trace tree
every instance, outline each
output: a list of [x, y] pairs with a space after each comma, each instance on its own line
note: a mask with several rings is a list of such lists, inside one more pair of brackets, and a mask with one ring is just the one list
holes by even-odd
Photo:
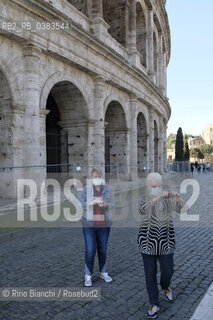
[[187, 138], [197, 138], [201, 139], [203, 137], [200, 135], [198, 135], [186, 134]]
[[183, 137], [182, 128], [179, 128], [177, 132], [175, 148], [175, 160], [178, 161], [183, 161]]
[[190, 157], [190, 155], [188, 141], [186, 133], [184, 136], [184, 145], [183, 150], [184, 148], [183, 155], [183, 160], [185, 161], [189, 161]]
[[204, 159], [204, 155], [203, 154], [199, 148], [191, 148], [190, 151], [190, 156], [194, 158], [200, 159]]
[[201, 151], [204, 156], [207, 155], [209, 155], [213, 153], [213, 146], [208, 144], [203, 144], [199, 146], [200, 151]]
[[167, 148], [170, 149], [172, 148], [173, 144], [175, 144], [176, 138], [176, 134], [171, 133], [168, 137], [167, 140]]

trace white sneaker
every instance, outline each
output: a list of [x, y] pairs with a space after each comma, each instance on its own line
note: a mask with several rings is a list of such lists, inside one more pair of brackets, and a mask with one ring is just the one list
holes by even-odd
[[112, 278], [107, 274], [109, 273], [104, 272], [106, 273], [100, 273], [100, 278], [104, 280], [106, 281], [104, 282], [111, 282], [112, 280]]
[[151, 305], [146, 314], [146, 317], [147, 315], [149, 319], [155, 319], [157, 318], [159, 314], [159, 310], [160, 310], [158, 306], [154, 305]]
[[89, 287], [93, 285], [92, 284], [91, 275], [85, 275], [85, 286]]

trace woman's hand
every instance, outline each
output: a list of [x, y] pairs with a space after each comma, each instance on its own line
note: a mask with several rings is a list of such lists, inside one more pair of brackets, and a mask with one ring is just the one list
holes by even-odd
[[103, 201], [103, 205], [102, 206], [103, 208], [107, 208], [109, 205], [107, 201]]
[[168, 197], [168, 193], [169, 195], [168, 191], [163, 191], [160, 195], [153, 197], [152, 202], [154, 203], [164, 198]]
[[92, 206], [97, 205], [102, 206], [100, 204], [104, 203], [103, 202], [101, 197], [97, 197], [96, 199], [89, 203], [91, 204], [88, 205]]
[[184, 205], [185, 204], [181, 197], [180, 196], [177, 192], [171, 192], [173, 198], [182, 205]]

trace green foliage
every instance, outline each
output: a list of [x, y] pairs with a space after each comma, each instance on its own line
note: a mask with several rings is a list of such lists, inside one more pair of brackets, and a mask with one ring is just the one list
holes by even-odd
[[175, 148], [175, 160], [178, 161], [183, 161], [183, 156], [184, 152], [183, 147], [183, 137], [182, 128], [179, 128], [177, 132]]
[[200, 135], [198, 135], [186, 134], [187, 139], [190, 138], [197, 138], [201, 139], [203, 137]]
[[170, 149], [171, 149], [173, 144], [175, 144], [176, 138], [176, 134], [172, 134], [172, 133], [168, 136], [167, 141], [167, 148]]
[[189, 161], [190, 157], [190, 154], [188, 142], [187, 136], [185, 133], [184, 138], [184, 145], [183, 150], [184, 148], [183, 153], [183, 160], [185, 161]]
[[208, 144], [203, 144], [199, 146], [200, 151], [201, 151], [204, 156], [207, 155], [209, 155], [213, 153], [213, 146]]
[[199, 148], [195, 147], [196, 148], [191, 148], [190, 151], [190, 156], [194, 158], [200, 159], [204, 159], [205, 156], [204, 155]]

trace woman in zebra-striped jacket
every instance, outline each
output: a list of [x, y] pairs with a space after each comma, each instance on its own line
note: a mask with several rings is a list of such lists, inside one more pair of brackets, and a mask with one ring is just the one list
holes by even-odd
[[139, 212], [142, 219], [138, 235], [138, 245], [142, 255], [146, 280], [146, 285], [149, 297], [150, 307], [146, 315], [151, 319], [154, 319], [158, 317], [159, 309], [159, 295], [157, 281], [157, 260], [159, 261], [161, 273], [160, 283], [161, 287], [164, 291], [166, 297], [171, 303], [173, 300], [170, 284], [173, 273], [174, 262], [173, 258], [173, 254], [175, 246], [175, 238], [172, 214], [175, 211], [180, 213], [184, 205], [184, 202], [181, 198], [178, 193], [162, 191], [162, 178], [160, 174], [156, 173], [150, 173], [147, 177], [147, 195], [140, 200], [139, 205]]

